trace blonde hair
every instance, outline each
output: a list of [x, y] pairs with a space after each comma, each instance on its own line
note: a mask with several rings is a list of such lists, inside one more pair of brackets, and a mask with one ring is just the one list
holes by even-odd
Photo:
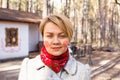
[[44, 33], [44, 29], [45, 25], [49, 22], [51, 22], [55, 24], [62, 30], [65, 32], [65, 35], [66, 33], [68, 37], [70, 41], [71, 41], [73, 34], [72, 24], [71, 23], [68, 18], [62, 15], [57, 14], [51, 15], [45, 18], [41, 21], [39, 29], [43, 37]]

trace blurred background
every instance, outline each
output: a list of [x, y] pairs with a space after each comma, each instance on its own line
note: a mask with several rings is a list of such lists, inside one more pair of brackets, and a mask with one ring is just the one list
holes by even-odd
[[57, 13], [62, 14], [68, 17], [71, 22], [73, 26], [74, 32], [73, 39], [72, 39], [70, 47], [76, 47], [70, 49], [74, 49], [74, 53], [72, 55], [76, 59], [81, 62], [85, 64], [87, 63], [91, 65], [92, 72], [91, 76], [92, 80], [119, 80], [120, 78], [120, 0], [0, 0], [0, 53], [0, 80], [17, 80], [22, 60], [26, 57], [33, 58], [40, 53], [40, 49], [43, 43], [41, 34], [39, 32], [39, 26], [42, 19], [43, 18], [51, 14], [55, 14]]

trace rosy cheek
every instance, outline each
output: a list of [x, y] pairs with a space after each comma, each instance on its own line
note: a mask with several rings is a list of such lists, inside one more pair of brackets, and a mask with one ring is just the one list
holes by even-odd
[[68, 46], [69, 42], [70, 41], [66, 40], [62, 42], [64, 43], [63, 44], [64, 46]]
[[44, 45], [47, 47], [50, 45], [48, 41], [44, 41]]

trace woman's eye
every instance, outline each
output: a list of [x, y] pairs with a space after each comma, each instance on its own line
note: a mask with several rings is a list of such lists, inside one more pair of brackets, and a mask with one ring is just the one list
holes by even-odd
[[53, 36], [51, 35], [47, 35], [45, 36], [51, 38]]
[[61, 35], [58, 37], [63, 38], [67, 37], [65, 36], [67, 35]]

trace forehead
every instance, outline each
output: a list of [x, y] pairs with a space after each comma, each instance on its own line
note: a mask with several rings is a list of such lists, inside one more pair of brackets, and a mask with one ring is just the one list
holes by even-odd
[[44, 33], [49, 32], [59, 32], [57, 33], [61, 32], [63, 33], [65, 32], [61, 29], [60, 28], [60, 27], [55, 24], [51, 22], [50, 22], [46, 23], [46, 25], [44, 27]]

